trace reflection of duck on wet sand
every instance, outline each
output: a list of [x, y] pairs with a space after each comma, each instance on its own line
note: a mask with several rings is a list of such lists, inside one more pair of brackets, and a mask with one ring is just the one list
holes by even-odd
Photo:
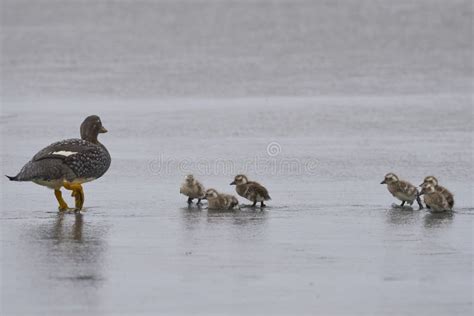
[[193, 208], [188, 209], [182, 208], [182, 217], [184, 221], [185, 225], [185, 230], [192, 230], [199, 227], [204, 222], [213, 224], [225, 222], [230, 223], [241, 226], [252, 225], [257, 225], [265, 222], [267, 218], [267, 212], [236, 212], [232, 210], [223, 211], [221, 210], [217, 211], [201, 212], [196, 212]]
[[75, 213], [75, 220], [71, 227], [71, 234], [69, 235], [64, 232], [64, 220], [65, 216], [64, 213], [59, 213], [55, 222], [54, 227], [52, 231], [53, 233], [51, 237], [56, 240], [60, 243], [67, 240], [71, 239], [77, 241], [82, 242], [83, 222], [83, 215], [80, 213]]
[[452, 212], [436, 212], [432, 213], [427, 213], [424, 218], [424, 226], [427, 228], [433, 228], [451, 224], [454, 217], [454, 213]]
[[80, 213], [71, 214], [65, 213], [59, 213], [52, 224], [42, 228], [36, 238], [43, 240], [40, 244], [45, 248], [40, 251], [45, 255], [43, 264], [55, 266], [53, 270], [56, 271], [53, 279], [83, 281], [81, 280], [96, 281], [101, 280], [101, 267], [104, 248], [103, 243], [103, 235], [105, 230], [92, 223], [84, 222], [84, 216]]
[[389, 210], [387, 214], [388, 220], [389, 223], [395, 225], [405, 225], [414, 223], [420, 220], [420, 213], [418, 212], [409, 211], [407, 210], [412, 210], [411, 207], [403, 208], [397, 207]]

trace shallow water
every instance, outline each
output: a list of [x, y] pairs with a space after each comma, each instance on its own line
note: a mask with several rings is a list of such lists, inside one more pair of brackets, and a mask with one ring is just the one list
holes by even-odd
[[[128, 0], [108, 1], [3, 0], [1, 4], [1, 174], [13, 175], [38, 150], [56, 140], [78, 136], [80, 123], [86, 115], [99, 114], [109, 132], [100, 138], [112, 154], [112, 166], [103, 178], [85, 185], [85, 209], [83, 214], [57, 214], [53, 192], [30, 183], [14, 183], [1, 179], [0, 314], [5, 315], [315, 315], [471, 315], [473, 311], [473, 213], [472, 2], [463, 0], [373, 1], [264, 1], [170, 1]], [[179, 185], [187, 173], [193, 173], [207, 186], [232, 194], [231, 180], [236, 173], [245, 173], [267, 186], [272, 197], [265, 210], [243, 207], [237, 212], [210, 212], [205, 208], [187, 207], [186, 198], [179, 194]], [[432, 173], [455, 194], [456, 205], [453, 213], [439, 214], [391, 206], [396, 201], [379, 182], [389, 170], [416, 185]]]
[[[7, 314], [45, 314], [52, 315], [97, 314], [299, 314], [469, 314], [472, 310], [472, 235], [474, 211], [472, 201], [472, 146], [472, 111], [467, 97], [434, 97], [273, 99], [136, 101], [134, 110], [125, 112], [104, 101], [99, 113], [109, 133], [100, 136], [114, 157], [111, 169], [102, 179], [85, 185], [86, 209], [83, 215], [57, 214], [53, 192], [33, 184], [2, 182], [2, 309]], [[62, 107], [61, 102], [48, 102], [39, 112], [27, 103], [11, 103], [2, 116], [2, 173], [13, 174], [40, 147], [59, 137], [75, 136], [82, 117], [94, 109], [97, 102], [83, 102], [79, 110]], [[230, 182], [235, 173], [244, 171], [267, 186], [273, 199], [265, 210], [246, 208], [236, 212], [214, 212], [186, 206], [185, 198], [178, 193], [183, 176], [192, 170], [206, 186], [232, 193]], [[385, 172], [392, 170], [413, 183], [419, 183], [425, 175], [433, 173], [456, 194], [456, 209], [452, 214], [431, 214], [426, 211], [390, 207], [394, 200], [380, 183]], [[430, 115], [428, 109], [437, 102], [451, 104]], [[284, 161], [292, 161], [293, 168], [285, 167]], [[273, 142], [279, 152], [266, 147]], [[192, 107], [193, 101], [203, 104], [200, 108]]]

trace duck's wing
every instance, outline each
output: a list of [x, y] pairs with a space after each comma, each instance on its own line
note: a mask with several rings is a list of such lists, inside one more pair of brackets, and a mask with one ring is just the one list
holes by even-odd
[[199, 182], [197, 182], [197, 188], [198, 186], [197, 193], [199, 197], [204, 197], [205, 193], [205, 187]]
[[61, 159], [51, 158], [49, 159], [42, 159], [36, 161], [32, 160], [25, 164], [17, 175], [13, 177], [7, 177], [13, 181], [50, 181], [64, 178], [67, 179], [74, 179], [76, 175]]
[[404, 181], [399, 181], [399, 187], [400, 191], [410, 196], [416, 195], [418, 192], [417, 188], [413, 185], [408, 182]]
[[87, 141], [80, 139], [67, 139], [52, 144], [39, 151], [32, 159], [32, 161], [37, 161], [45, 159], [57, 159], [64, 160], [68, 157], [82, 152], [94, 149], [97, 146]]
[[65, 178], [69, 181], [73, 180], [77, 178], [90, 180], [98, 178], [106, 172], [110, 165], [110, 156], [105, 147], [80, 139], [69, 139], [57, 142], [50, 145], [39, 152], [33, 157], [32, 161], [36, 162], [53, 159], [53, 160], [60, 161], [74, 173], [74, 176], [70, 174]]
[[447, 202], [451, 209], [454, 205], [454, 199], [453, 195], [449, 190], [442, 186], [437, 185], [437, 191], [441, 193], [446, 199]]
[[77, 178], [92, 179], [98, 178], [107, 170], [110, 165], [110, 156], [106, 150], [100, 146], [81, 139], [68, 139], [51, 144], [38, 152], [21, 170], [16, 177], [10, 177], [11, 180], [22, 181], [45, 180], [65, 179], [71, 181]]
[[68, 165], [64, 163], [64, 160], [70, 156], [89, 147], [91, 143], [78, 139], [67, 139], [52, 144], [42, 149], [26, 164], [22, 168], [18, 174], [14, 177], [8, 177], [14, 181], [26, 181], [43, 180], [48, 181], [63, 178], [74, 178], [74, 173]]
[[448, 207], [449, 206], [447, 201], [443, 195], [443, 194], [437, 192], [433, 194], [430, 194], [430, 206], [436, 205], [437, 206], [440, 208], [447, 209]]
[[247, 194], [254, 196], [258, 196], [257, 195], [262, 197], [266, 200], [271, 200], [271, 198], [266, 188], [260, 184], [256, 182], [248, 182], [248, 185]]
[[92, 145], [85, 147], [81, 147], [79, 152], [69, 155], [64, 159], [63, 163], [69, 167], [75, 173], [77, 178], [82, 179], [89, 181], [101, 177], [108, 169], [111, 163], [111, 158], [107, 150], [103, 147], [99, 145], [90, 144]]

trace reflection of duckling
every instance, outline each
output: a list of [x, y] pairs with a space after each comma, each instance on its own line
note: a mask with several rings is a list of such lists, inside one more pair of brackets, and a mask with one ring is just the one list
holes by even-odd
[[416, 198], [420, 210], [423, 208], [420, 197], [419, 197], [417, 188], [409, 182], [401, 180], [393, 173], [388, 173], [385, 177], [381, 184], [387, 184], [387, 188], [392, 195], [403, 202], [399, 205], [402, 206], [407, 202], [412, 205]]
[[205, 199], [209, 200], [208, 201], [208, 207], [209, 209], [213, 209], [230, 210], [239, 205], [239, 203], [236, 197], [232, 195], [226, 194], [222, 194], [218, 193], [215, 189], [208, 189], [205, 194]]
[[429, 183], [426, 183], [422, 188], [420, 195], [424, 195], [424, 198], [425, 204], [429, 205], [432, 211], [437, 212], [443, 212], [451, 209], [450, 205], [445, 197], [441, 192], [437, 191], [435, 186]]
[[53, 189], [56, 198], [59, 204], [59, 211], [66, 211], [68, 207], [62, 196], [60, 188], [62, 187], [72, 191], [72, 194], [75, 198], [75, 210], [81, 210], [84, 203], [84, 193], [81, 184], [87, 182], [92, 181], [102, 176], [108, 169], [111, 163], [111, 157], [105, 146], [98, 141], [98, 134], [108, 132], [103, 126], [99, 117], [95, 115], [91, 115], [84, 120], [80, 127], [80, 131], [81, 139], [69, 139], [60, 141], [52, 144], [38, 152], [28, 163], [24, 165], [20, 172], [14, 177], [6, 176], [12, 181], [31, 181], [37, 184]]
[[265, 207], [264, 201], [271, 200], [271, 198], [266, 188], [260, 184], [252, 181], [248, 181], [248, 178], [244, 175], [237, 175], [234, 180], [230, 185], [236, 185], [236, 192], [241, 196], [253, 202], [253, 206], [255, 206], [257, 202], [261, 202], [261, 207]]
[[[454, 200], [453, 195], [449, 190], [442, 186], [438, 185], [438, 180], [433, 176], [427, 176], [424, 180], [420, 187], [422, 187], [427, 184], [430, 184], [434, 186], [436, 191], [440, 193], [444, 196], [447, 201], [450, 208], [451, 209], [453, 208], [454, 204]], [[430, 209], [430, 205], [425, 203], [428, 209], [429, 207]]]
[[188, 204], [191, 204], [194, 198], [197, 198], [198, 200], [197, 204], [200, 205], [201, 199], [203, 199], [205, 194], [205, 189], [203, 185], [198, 181], [196, 180], [192, 174], [185, 177], [185, 180], [180, 189], [180, 193], [186, 196], [188, 196]]

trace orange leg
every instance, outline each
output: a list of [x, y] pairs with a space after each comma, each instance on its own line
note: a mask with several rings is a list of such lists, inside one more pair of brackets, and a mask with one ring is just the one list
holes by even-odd
[[59, 211], [66, 211], [68, 209], [68, 205], [67, 204], [62, 197], [62, 193], [59, 189], [55, 189], [54, 192], [56, 198], [59, 204], [59, 208], [58, 206]]
[[72, 190], [71, 197], [72, 195], [75, 199], [75, 209], [77, 210], [81, 210], [83, 206], [84, 202], [84, 192], [82, 187], [81, 184], [76, 184], [72, 183], [64, 182], [63, 186], [67, 189]]

